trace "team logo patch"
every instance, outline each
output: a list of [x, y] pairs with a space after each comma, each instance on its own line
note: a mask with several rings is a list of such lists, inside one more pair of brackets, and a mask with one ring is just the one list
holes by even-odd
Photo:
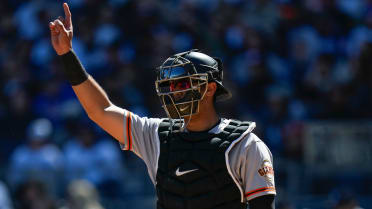
[[272, 184], [274, 183], [274, 172], [273, 167], [269, 160], [264, 160], [262, 164], [260, 169], [258, 171], [259, 175], [265, 178], [266, 180], [267, 181]]

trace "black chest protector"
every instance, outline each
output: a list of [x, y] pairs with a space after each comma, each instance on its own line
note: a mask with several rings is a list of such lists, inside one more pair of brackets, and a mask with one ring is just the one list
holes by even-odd
[[156, 189], [158, 198], [157, 205], [157, 209], [242, 209], [248, 208], [246, 204], [241, 202], [242, 195], [237, 185], [229, 173], [226, 162], [225, 154], [232, 142], [238, 138], [249, 128], [250, 122], [231, 121], [220, 133], [216, 134], [205, 132], [192, 133], [178, 131], [182, 125], [180, 121], [171, 121], [167, 119], [160, 123], [158, 131], [160, 142], [160, 153], [156, 178]]

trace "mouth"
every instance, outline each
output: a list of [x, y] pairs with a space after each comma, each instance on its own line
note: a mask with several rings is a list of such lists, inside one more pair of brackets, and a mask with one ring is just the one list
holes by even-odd
[[186, 106], [182, 108], [182, 107], [179, 108], [180, 112], [184, 112], [189, 109], [189, 105]]

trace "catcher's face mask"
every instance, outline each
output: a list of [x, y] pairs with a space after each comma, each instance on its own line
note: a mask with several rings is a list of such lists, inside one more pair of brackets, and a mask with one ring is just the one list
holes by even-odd
[[190, 116], [199, 112], [199, 106], [200, 102], [204, 97], [207, 88], [206, 88], [208, 81], [208, 77], [207, 73], [198, 74], [192, 63], [188, 60], [180, 56], [168, 58], [158, 69], [158, 75], [155, 84], [157, 93], [160, 98], [163, 107], [169, 117], [175, 119], [182, 119], [186, 116]]

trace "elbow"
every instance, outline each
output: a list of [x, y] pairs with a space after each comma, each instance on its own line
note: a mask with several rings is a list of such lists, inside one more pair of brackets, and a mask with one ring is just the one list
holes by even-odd
[[98, 118], [97, 113], [92, 111], [86, 111], [86, 113], [89, 119], [95, 122], [96, 122], [97, 118]]
[[104, 119], [107, 114], [107, 113], [111, 108], [115, 107], [115, 106], [111, 104], [106, 107], [98, 108], [90, 109], [92, 110], [86, 109], [86, 112], [89, 118], [90, 119], [96, 123], [98, 124]]
[[103, 114], [103, 111], [105, 110], [101, 110], [89, 111], [87, 109], [86, 113], [89, 119], [95, 122], [96, 124], [99, 121]]

